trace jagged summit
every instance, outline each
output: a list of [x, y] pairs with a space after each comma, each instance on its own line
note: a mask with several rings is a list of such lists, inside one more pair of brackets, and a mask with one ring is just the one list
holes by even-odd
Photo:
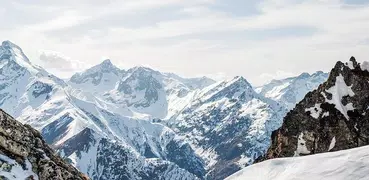
[[252, 88], [252, 85], [242, 76], [235, 76], [231, 81], [231, 83], [235, 83], [238, 84], [238, 83], [242, 85], [246, 88]]
[[338, 61], [331, 71], [328, 80], [319, 86], [319, 88], [307, 94], [304, 99], [297, 104], [295, 109], [288, 113], [281, 128], [274, 132], [272, 136], [272, 145], [269, 149], [266, 158], [287, 157], [319, 153], [342, 150], [367, 145], [369, 144], [369, 80], [369, 73], [365, 67], [366, 62], [358, 63], [353, 56], [349, 62], [345, 63]]
[[141, 66], [138, 66], [131, 68], [127, 70], [127, 72], [129, 75], [130, 76], [136, 77], [141, 76], [154, 76], [152, 75], [162, 76], [163, 74], [158, 71], [152, 69], [148, 67]]
[[8, 40], [6, 40], [2, 42], [2, 46], [5, 48], [9, 48], [7, 49], [15, 47], [19, 49], [20, 49], [19, 46], [15, 45], [15, 44]]
[[113, 64], [112, 63], [110, 59], [107, 59], [102, 62], [82, 72], [74, 74], [70, 79], [69, 82], [73, 84], [71, 85], [77, 88], [81, 88], [81, 86], [88, 86], [92, 91], [96, 91], [97, 86], [104, 86], [101, 88], [98, 89], [100, 90], [104, 90], [104, 91], [112, 89], [115, 85], [117, 81], [123, 77], [124, 70], [121, 70]]
[[3, 41], [1, 46], [0, 47], [0, 60], [6, 59], [14, 61], [18, 61], [20, 60], [24, 61], [28, 63], [30, 63], [29, 59], [25, 56], [21, 48], [17, 45], [8, 40], [7, 41]]

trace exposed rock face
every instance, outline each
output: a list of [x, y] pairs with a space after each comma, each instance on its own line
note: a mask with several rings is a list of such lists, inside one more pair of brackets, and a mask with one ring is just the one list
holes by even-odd
[[284, 119], [282, 127], [272, 133], [272, 144], [263, 160], [281, 157], [287, 157], [319, 153], [342, 150], [367, 145], [369, 144], [369, 74], [366, 61], [361, 65], [352, 57], [348, 63], [338, 62], [332, 70], [327, 81], [316, 90], [307, 94], [303, 100], [291, 111], [287, 115]]
[[42, 180], [57, 179], [72, 179], [78, 180], [87, 179], [84, 175], [71, 165], [67, 163], [61, 158], [55, 154], [55, 153], [46, 143], [42, 138], [40, 133], [28, 125], [23, 125], [15, 120], [9, 115], [2, 110], [0, 110], [0, 179], [38, 179]]

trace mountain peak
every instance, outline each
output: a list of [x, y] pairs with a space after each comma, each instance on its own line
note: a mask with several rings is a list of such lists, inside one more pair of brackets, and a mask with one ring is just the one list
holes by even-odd
[[301, 74], [296, 78], [298, 79], [302, 79], [307, 78], [311, 76], [309, 73], [305, 72]]
[[348, 60], [350, 61], [356, 64], [357, 64], [356, 58], [354, 56], [350, 56], [352, 57]]
[[252, 85], [242, 76], [236, 76], [229, 82], [232, 84], [239, 84], [245, 86], [243, 87], [250, 88], [248, 87], [252, 88]]
[[104, 60], [101, 64], [107, 66], [112, 66], [113, 65], [110, 59], [108, 59]]
[[2, 42], [2, 47], [6, 48], [7, 49], [15, 48], [20, 49], [22, 49], [17, 45], [8, 40]]
[[140, 73], [147, 72], [156, 72], [156, 71], [148, 67], [141, 66], [138, 66], [131, 68], [127, 71], [132, 73], [136, 72]]

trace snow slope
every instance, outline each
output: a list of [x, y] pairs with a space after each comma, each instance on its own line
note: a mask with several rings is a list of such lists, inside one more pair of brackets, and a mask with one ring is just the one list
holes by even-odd
[[368, 180], [369, 164], [369, 146], [347, 150], [300, 157], [274, 159], [252, 165], [242, 170], [227, 178], [227, 180], [244, 180], [248, 179], [253, 180], [307, 180], [305, 179], [314, 180]]

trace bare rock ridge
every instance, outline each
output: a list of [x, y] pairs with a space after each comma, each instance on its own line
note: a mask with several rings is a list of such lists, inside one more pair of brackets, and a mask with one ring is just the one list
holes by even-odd
[[361, 64], [356, 61], [354, 57], [351, 57], [350, 61], [346, 63], [338, 62], [332, 70], [327, 81], [320, 85], [318, 89], [308, 93], [302, 101], [298, 103], [294, 109], [287, 114], [281, 127], [272, 133], [272, 143], [265, 156], [259, 160], [271, 159], [275, 158], [307, 155], [326, 152], [343, 150], [363, 146], [369, 144], [369, 67], [367, 61]]
[[24, 125], [14, 119], [0, 108], [0, 179], [25, 179], [30, 180], [34, 179], [47, 180], [52, 179], [57, 180], [62, 179], [79, 180], [88, 179], [74, 167], [66, 162], [55, 153], [55, 151], [48, 146], [41, 136], [39, 132], [28, 125]]

